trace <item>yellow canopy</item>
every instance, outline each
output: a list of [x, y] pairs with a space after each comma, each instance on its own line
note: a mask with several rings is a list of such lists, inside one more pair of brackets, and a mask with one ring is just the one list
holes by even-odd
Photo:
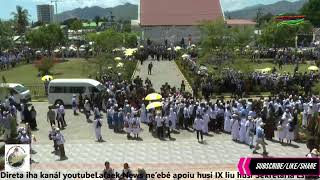
[[148, 110], [153, 108], [162, 107], [162, 102], [153, 102], [149, 104], [148, 105], [146, 108]]
[[160, 94], [156, 93], [152, 93], [148, 95], [147, 95], [145, 99], [145, 100], [149, 101], [162, 99], [162, 96]]
[[307, 68], [309, 69], [308, 70], [314, 71], [318, 71], [320, 69], [316, 66], [311, 66]]
[[137, 49], [138, 48], [134, 48], [132, 49], [126, 49], [124, 52], [125, 56], [132, 56], [135, 51], [136, 53]]
[[49, 81], [53, 80], [53, 77], [50, 75], [46, 75], [41, 78], [42, 81], [47, 81], [45, 80]]

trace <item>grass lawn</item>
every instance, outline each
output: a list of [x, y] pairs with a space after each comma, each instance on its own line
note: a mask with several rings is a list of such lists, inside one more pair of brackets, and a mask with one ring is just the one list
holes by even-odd
[[[212, 65], [207, 65], [208, 67], [209, 72], [213, 72], [213, 73], [220, 70], [224, 68], [232, 68], [236, 70], [240, 70], [242, 72], [246, 73], [253, 72], [257, 69], [271, 68], [276, 67], [277, 71], [277, 72], [284, 73], [286, 72], [287, 73], [293, 74], [293, 72], [295, 65], [290, 64], [288, 65], [283, 65], [282, 69], [280, 71], [278, 68], [278, 64], [276, 64], [269, 62], [271, 61], [270, 59], [260, 60], [260, 63], [254, 62], [251, 61], [251, 60], [243, 58], [239, 59], [235, 59], [233, 63], [227, 63], [222, 65], [222, 67], [223, 68]], [[311, 64], [299, 64], [299, 72], [304, 73], [310, 65]]]
[[[51, 71], [55, 79], [60, 78], [87, 78], [89, 74], [94, 72], [94, 65], [87, 62], [88, 61], [82, 60], [71, 60], [64, 62], [55, 64], [54, 68]], [[4, 76], [7, 82], [14, 83], [20, 83], [25, 85], [29, 85], [42, 84], [41, 77], [38, 77], [38, 71], [33, 64], [22, 64], [24, 65], [19, 65], [18, 67], [5, 71], [1, 71], [0, 74], [1, 77]]]

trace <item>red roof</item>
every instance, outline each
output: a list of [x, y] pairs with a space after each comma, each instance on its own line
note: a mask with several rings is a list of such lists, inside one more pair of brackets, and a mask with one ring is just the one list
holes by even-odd
[[200, 22], [204, 20], [215, 20], [219, 18], [223, 17], [222, 11], [220, 3], [220, 0], [198, 0], [200, 1], [192, 0], [140, 0], [140, 24], [143, 26], [173, 25], [196, 25]]
[[242, 19], [227, 19], [226, 22], [228, 25], [256, 25], [256, 22], [250, 20]]

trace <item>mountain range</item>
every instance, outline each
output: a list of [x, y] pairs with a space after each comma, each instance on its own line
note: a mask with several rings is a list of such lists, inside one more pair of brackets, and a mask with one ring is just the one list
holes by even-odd
[[115, 17], [115, 20], [128, 20], [137, 19], [138, 15], [138, 6], [129, 3], [125, 3], [127, 4], [117, 6], [110, 8], [104, 8], [97, 6], [88, 7], [82, 8], [78, 8], [68, 11], [63, 12], [59, 14], [58, 13], [58, 17], [59, 21], [63, 21], [72, 18], [76, 18], [89, 20], [93, 19], [97, 16], [100, 16], [101, 18], [106, 17], [110, 17], [111, 15]]
[[[116, 20], [132, 20], [137, 19], [138, 13], [138, 6], [130, 3], [126, 3], [126, 4], [113, 7], [114, 8], [104, 8], [97, 6], [88, 7], [82, 8], [78, 8], [58, 14], [59, 21], [63, 21], [67, 19], [74, 18], [86, 19], [90, 20], [97, 16], [103, 17], [107, 17], [114, 16]], [[235, 19], [255, 19], [258, 9], [260, 9], [262, 14], [266, 14], [270, 13], [274, 15], [277, 15], [285, 13], [297, 13], [308, 0], [300, 0], [295, 2], [291, 2], [283, 0], [273, 4], [265, 5], [261, 4], [230, 12], [225, 12], [225, 17]]]
[[237, 19], [255, 19], [257, 15], [257, 12], [260, 8], [262, 15], [264, 15], [270, 13], [274, 15], [277, 15], [285, 13], [298, 13], [299, 11], [308, 0], [301, 0], [293, 2], [286, 1], [284, 0], [285, 1], [280, 1], [273, 4], [265, 5], [260, 4], [255, 6], [247, 7], [243, 9], [230, 12], [225, 12], [225, 16], [226, 18]]

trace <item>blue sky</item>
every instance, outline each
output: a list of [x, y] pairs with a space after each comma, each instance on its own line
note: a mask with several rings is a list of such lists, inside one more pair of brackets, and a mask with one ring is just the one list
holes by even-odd
[[[15, 11], [16, 5], [20, 5], [28, 10], [30, 14], [30, 20], [37, 21], [36, 12], [36, 4], [50, 4], [52, 0], [0, 0], [0, 19], [11, 19], [11, 12]], [[128, 2], [135, 4], [137, 4], [138, 0], [58, 0], [61, 1], [58, 6], [58, 12], [69, 10], [80, 7], [81, 8], [88, 6], [95, 6], [95, 5], [103, 7], [110, 7], [114, 6]], [[230, 11], [238, 9], [241, 9], [245, 7], [250, 6], [257, 4], [270, 4], [281, 0], [220, 0], [224, 11], [228, 10]], [[287, 0], [290, 1], [297, 1], [295, 0]]]

